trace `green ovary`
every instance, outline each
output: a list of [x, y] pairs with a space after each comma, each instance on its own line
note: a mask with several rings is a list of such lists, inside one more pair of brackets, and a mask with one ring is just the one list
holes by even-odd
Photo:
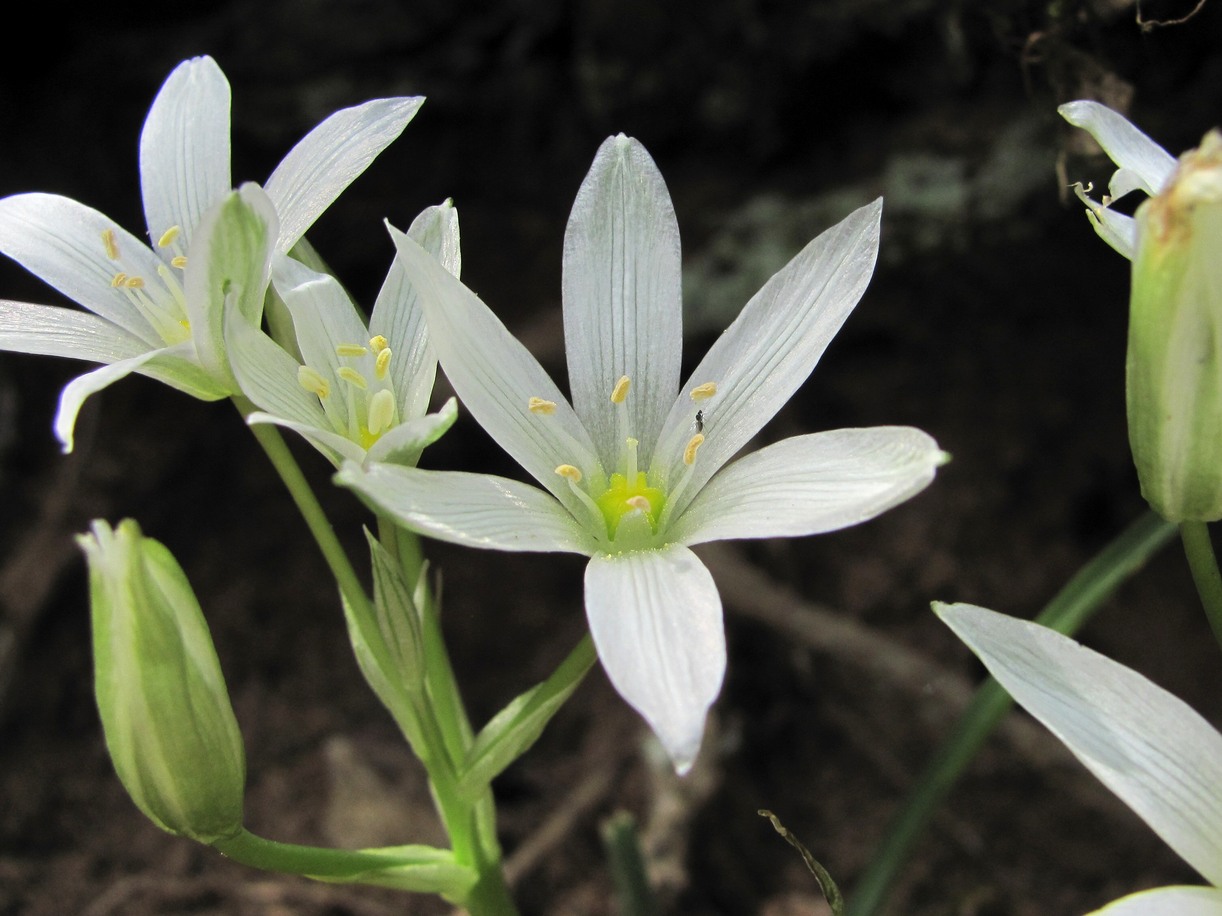
[[[642, 471], [636, 474], [635, 481], [630, 485], [626, 476], [620, 473], [611, 473], [608, 488], [594, 500], [605, 518], [610, 536], [614, 539], [622, 519], [631, 512], [642, 511], [652, 530], [656, 533], [657, 522], [665, 502], [665, 493], [660, 488], [649, 486], [646, 473]], [[641, 504], [641, 498], [650, 506], [647, 512]]]

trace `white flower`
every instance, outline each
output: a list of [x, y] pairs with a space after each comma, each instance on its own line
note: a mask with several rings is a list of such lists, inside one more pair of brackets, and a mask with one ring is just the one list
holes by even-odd
[[[217, 263], [215, 246], [209, 246], [209, 271], [192, 267], [232, 186], [230, 174], [230, 88], [214, 60], [204, 56], [184, 62], [171, 73], [151, 107], [139, 144], [144, 209], [152, 245], [126, 232], [101, 213], [73, 200], [50, 194], [20, 194], [0, 200], [0, 250], [91, 312], [0, 300], [0, 349], [81, 359], [107, 364], [74, 380], [63, 391], [55, 426], [66, 451], [70, 451], [76, 414], [85, 398], [133, 371], [155, 377], [195, 397], [212, 400], [232, 394], [236, 387], [224, 356], [223, 316], [214, 299], [234, 296], [228, 263]], [[287, 252], [337, 196], [402, 130], [421, 104], [421, 98], [390, 98], [339, 111], [320, 124], [289, 152], [264, 185], [269, 202], [259, 202], [255, 191], [244, 192], [250, 214], [244, 220], [231, 211], [221, 247], [232, 247], [243, 234], [261, 245], [259, 222], [269, 248]], [[236, 308], [257, 324], [262, 310], [262, 289], [243, 288]], [[239, 273], [258, 265], [264, 253], [235, 250]]]
[[[426, 414], [437, 368], [414, 287], [408, 282], [396, 257], [374, 305], [368, 327], [337, 280], [286, 256], [279, 256], [273, 267], [273, 283], [290, 311], [302, 364], [264, 333], [241, 319], [230, 323], [228, 346], [233, 369], [244, 394], [265, 411], [249, 415], [249, 423], [271, 423], [297, 430], [338, 467], [344, 460], [415, 464], [422, 449], [437, 439], [454, 422], [456, 411], [453, 398], [436, 414]], [[449, 202], [421, 213], [407, 232], [457, 278], [460, 268], [458, 214]]]
[[586, 555], [585, 608], [598, 655], [617, 690], [652, 726], [681, 773], [691, 766], [699, 748], [706, 712], [720, 690], [726, 661], [721, 603], [711, 575], [689, 547], [716, 539], [794, 536], [838, 529], [872, 517], [925, 488], [945, 456], [925, 433], [909, 428], [851, 429], [789, 438], [727, 465], [804, 381], [868, 284], [876, 259], [881, 201], [866, 206], [809, 244], [753, 298], [680, 389], [681, 325], [679, 236], [671, 199], [655, 164], [640, 143], [621, 135], [604, 142], [575, 202], [565, 238], [563, 306], [572, 407], [538, 363], [482, 302], [409, 239], [392, 231], [408, 277], [418, 289], [440, 363], [469, 412], [545, 489], [493, 476], [346, 464], [337, 478], [409, 527], [446, 541], [504, 550], [567, 551]]
[[935, 611], [970, 648], [1014, 699], [1052, 731], [1096, 777], [1139, 815], [1166, 843], [1213, 886], [1167, 886], [1126, 896], [1096, 912], [1117, 916], [1222, 916], [1222, 735], [1185, 703], [1136, 672], [1045, 627], [966, 604], [934, 605]]
[[1118, 113], [1097, 102], [1085, 99], [1060, 105], [1057, 110], [1068, 122], [1087, 131], [1098, 143], [1118, 167], [1109, 183], [1109, 193], [1099, 202], [1092, 201], [1080, 184], [1075, 185], [1076, 193], [1087, 207], [1087, 215], [1098, 234], [1122, 255], [1132, 260], [1136, 250], [1136, 224], [1133, 218], [1110, 209], [1111, 202], [1135, 190], [1141, 190], [1151, 197], [1157, 196], [1169, 181], [1176, 167], [1176, 159]]

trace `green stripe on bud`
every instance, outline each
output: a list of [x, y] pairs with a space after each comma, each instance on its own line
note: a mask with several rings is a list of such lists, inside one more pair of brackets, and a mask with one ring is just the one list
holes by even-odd
[[1159, 195], [1143, 203], [1136, 213], [1137, 242], [1133, 268], [1127, 371], [1127, 401], [1130, 442], [1144, 497], [1157, 512], [1170, 521], [1212, 521], [1222, 518], [1222, 134], [1212, 130], [1197, 149], [1184, 154], [1172, 178]]
[[205, 619], [183, 571], [163, 544], [144, 537], [135, 521], [125, 519], [114, 531], [103, 521], [95, 521], [91, 533], [77, 538], [89, 561], [96, 695], [109, 753], [122, 783], [142, 812], [162, 829], [206, 843], [234, 835], [241, 829], [245, 771], [244, 747]]

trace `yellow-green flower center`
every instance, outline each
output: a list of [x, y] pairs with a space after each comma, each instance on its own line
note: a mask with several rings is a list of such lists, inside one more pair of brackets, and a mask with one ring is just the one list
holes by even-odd
[[600, 495], [594, 496], [595, 502], [606, 521], [609, 535], [614, 540], [621, 521], [625, 515], [634, 512], [643, 513], [653, 531], [657, 532], [657, 524], [666, 500], [666, 494], [662, 489], [649, 485], [647, 474], [639, 470], [631, 483], [623, 473], [611, 473], [607, 489]]
[[[112, 288], [121, 291], [168, 347], [191, 339], [191, 329], [186, 310], [186, 297], [179, 280], [165, 264], [157, 265], [157, 280], [125, 271], [121, 268], [127, 263], [120, 248], [117, 232], [112, 227], [101, 231], [101, 242], [107, 258], [115, 264], [116, 270], [111, 279]], [[185, 269], [187, 260], [178, 243], [182, 228], [175, 226], [164, 232], [157, 243], [157, 247], [175, 252], [169, 264], [179, 271]]]

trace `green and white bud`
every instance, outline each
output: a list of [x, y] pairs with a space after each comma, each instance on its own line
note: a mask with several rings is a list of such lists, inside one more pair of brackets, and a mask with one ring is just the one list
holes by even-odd
[[122, 783], [141, 811], [162, 829], [206, 843], [236, 834], [241, 829], [245, 773], [244, 748], [210, 634], [198, 603], [182, 569], [162, 544], [142, 536], [139, 526], [129, 518], [113, 530], [104, 522], [95, 520], [91, 533], [77, 538], [89, 563], [96, 695], [109, 753]]
[[1197, 149], [1184, 154], [1166, 186], [1137, 209], [1127, 366], [1127, 407], [1130, 442], [1144, 498], [1169, 521], [1215, 521], [1222, 517], [1222, 134], [1212, 130]]

